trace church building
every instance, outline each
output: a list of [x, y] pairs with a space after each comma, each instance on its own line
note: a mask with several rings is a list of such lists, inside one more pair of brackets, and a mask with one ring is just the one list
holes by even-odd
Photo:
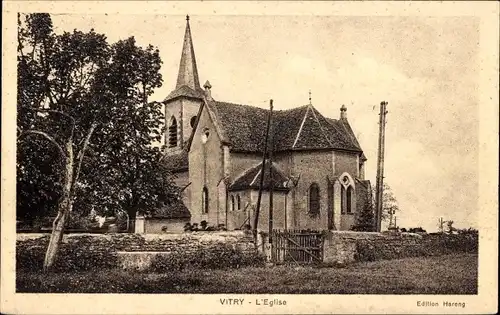
[[[201, 88], [188, 16], [176, 86], [164, 100], [166, 131], [164, 138], [166, 149], [164, 162], [176, 176], [177, 185], [184, 187], [182, 200], [191, 217], [191, 223], [207, 222], [209, 226], [219, 226], [223, 224], [228, 230], [241, 229], [248, 225], [253, 226], [260, 186], [267, 121], [269, 110], [242, 104], [236, 104], [214, 99], [211, 94], [211, 85], [207, 80]], [[366, 159], [347, 118], [347, 110], [345, 106], [340, 107], [338, 119], [326, 118], [310, 103], [286, 110], [273, 111], [269, 147], [273, 154], [273, 164], [265, 162], [258, 229], [268, 231], [271, 177], [271, 167], [273, 182], [273, 228], [280, 229], [349, 230], [356, 222], [357, 215], [371, 198], [370, 182], [364, 179], [364, 167]]]

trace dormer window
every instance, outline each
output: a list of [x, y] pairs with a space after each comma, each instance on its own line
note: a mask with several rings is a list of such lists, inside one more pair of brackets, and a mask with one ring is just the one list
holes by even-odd
[[169, 147], [176, 147], [178, 142], [178, 134], [177, 136], [178, 129], [177, 122], [174, 116], [172, 116], [170, 122], [169, 129], [168, 127], [169, 139]]

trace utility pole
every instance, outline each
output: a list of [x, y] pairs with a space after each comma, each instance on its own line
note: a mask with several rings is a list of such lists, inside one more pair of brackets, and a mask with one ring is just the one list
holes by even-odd
[[443, 217], [440, 217], [438, 223], [439, 221], [439, 232], [442, 233], [444, 232], [444, 224]]
[[378, 155], [377, 171], [376, 186], [376, 231], [381, 232], [382, 211], [383, 207], [383, 190], [384, 168], [384, 158], [385, 136], [385, 132], [386, 116], [387, 112], [386, 107], [388, 103], [384, 101], [380, 102], [379, 127]]
[[255, 243], [257, 246], [257, 236], [259, 217], [261, 202], [263, 185], [264, 181], [264, 176], [266, 160], [269, 134], [273, 107], [273, 101], [271, 98], [270, 103], [270, 109], [268, 117], [267, 125], [266, 130], [264, 147], [263, 154], [263, 158], [261, 172], [258, 196], [254, 220], [253, 233]]
[[269, 168], [270, 175], [269, 182], [269, 225], [269, 243], [272, 243], [273, 219], [273, 193], [274, 187], [273, 164], [273, 158], [274, 144], [273, 140], [272, 117], [272, 102], [271, 107], [269, 123], [270, 124], [269, 131]]

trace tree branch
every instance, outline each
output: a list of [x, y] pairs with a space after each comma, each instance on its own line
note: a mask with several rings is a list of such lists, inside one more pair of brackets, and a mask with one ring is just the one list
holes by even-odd
[[90, 139], [94, 131], [97, 126], [97, 123], [93, 123], [90, 128], [85, 139], [85, 141], [82, 148], [79, 152], [77, 157], [78, 163], [78, 164], [75, 175], [74, 176], [73, 186], [78, 180], [78, 179], [80, 172], [81, 167], [85, 153], [86, 150], [90, 141]]
[[67, 118], [71, 121], [71, 133], [70, 135], [72, 139], [76, 123], [75, 119], [71, 116], [66, 113], [63, 112], [58, 110], [47, 109], [39, 108], [40, 109], [34, 108], [30, 108], [29, 110], [40, 112], [54, 113], [59, 114]]
[[23, 132], [19, 135], [18, 139], [20, 139], [24, 136], [27, 136], [31, 134], [40, 135], [44, 137], [57, 147], [61, 154], [64, 158], [67, 158], [67, 156], [63, 148], [59, 145], [55, 139], [46, 133], [41, 131], [35, 130], [28, 130]]

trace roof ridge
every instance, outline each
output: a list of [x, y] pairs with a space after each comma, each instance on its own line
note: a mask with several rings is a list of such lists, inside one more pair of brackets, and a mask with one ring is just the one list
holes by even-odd
[[309, 106], [306, 107], [306, 111], [305, 113], [298, 131], [297, 132], [294, 142], [292, 145], [292, 150], [296, 145], [297, 143], [301, 133], [307, 117], [307, 114], [309, 110]]
[[346, 123], [350, 126], [347, 120], [347, 118], [344, 122], [344, 120], [340, 120], [340, 121], [342, 125], [349, 137], [351, 141], [355, 146], [360, 147], [359, 143], [356, 138], [352, 129], [353, 128], [347, 128]]
[[[316, 114], [317, 110], [311, 105], [310, 105], [312, 109], [312, 112], [316, 121], [318, 124], [323, 135], [329, 144], [333, 147], [333, 145], [329, 138], [325, 132], [323, 127]], [[319, 115], [323, 118], [325, 117], [318, 112], [318, 116]]]
[[[338, 124], [333, 124], [330, 122], [323, 116], [324, 117], [326, 122], [331, 125], [344, 140], [349, 140], [345, 138], [344, 132], [340, 131], [338, 127], [336, 125]], [[329, 118], [337, 122], [342, 122], [338, 119], [337, 119]], [[347, 133], [350, 133], [346, 130], [345, 130], [345, 126], [343, 126], [344, 130], [347, 131]], [[348, 139], [351, 140], [352, 142], [352, 139]], [[356, 146], [355, 144], [354, 146]]]
[[[231, 184], [233, 184], [239, 179], [244, 176], [248, 174], [257, 167], [263, 163], [261, 162], [259, 162], [259, 163], [252, 166], [246, 169], [242, 172], [238, 174], [239, 175], [235, 177]], [[252, 182], [253, 184], [253, 181]]]

